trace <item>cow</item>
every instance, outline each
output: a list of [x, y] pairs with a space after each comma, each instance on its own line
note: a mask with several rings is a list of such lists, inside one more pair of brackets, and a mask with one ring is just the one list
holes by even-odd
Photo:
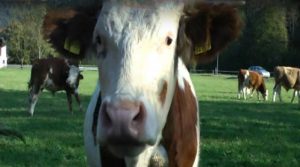
[[257, 96], [258, 100], [260, 99], [259, 92], [262, 95], [264, 100], [267, 100], [268, 98], [268, 91], [265, 84], [264, 78], [258, 73], [257, 72], [244, 69], [240, 69], [240, 70], [238, 73], [238, 99], [240, 99], [242, 94], [244, 99], [246, 100], [246, 96], [251, 93], [251, 97], [253, 94], [255, 89], [256, 93], [257, 91]]
[[[86, 113], [84, 124], [84, 140], [88, 166], [109, 166], [132, 167], [161, 166], [198, 167], [200, 150], [200, 129], [198, 109], [198, 102], [190, 76], [186, 67], [192, 59], [200, 63], [208, 63], [215, 59], [217, 54], [221, 52], [229, 43], [238, 37], [242, 23], [237, 11], [234, 7], [227, 4], [216, 4], [200, 2], [194, 3], [187, 3], [172, 1], [155, 2], [151, 1], [105, 1], [100, 4], [99, 10], [72, 9], [60, 11], [48, 11], [43, 24], [45, 35], [57, 50], [67, 56], [80, 59], [95, 54], [98, 59], [99, 78], [96, 89], [92, 97]], [[156, 162], [157, 157], [162, 163]]]
[[275, 84], [273, 90], [273, 103], [274, 101], [275, 103], [277, 94], [278, 94], [280, 102], [281, 100], [282, 102], [281, 91], [281, 86], [283, 86], [286, 90], [287, 91], [290, 89], [294, 89], [293, 97], [292, 98], [291, 102], [293, 102], [295, 96], [298, 96], [298, 101], [300, 105], [300, 93], [299, 95], [300, 87], [300, 70], [299, 68], [280, 66], [276, 66], [274, 69], [274, 78]]
[[63, 90], [66, 92], [68, 103], [68, 108], [72, 113], [72, 95], [74, 95], [78, 103], [81, 111], [83, 106], [81, 106], [79, 94], [78, 90], [79, 82], [83, 77], [79, 69], [78, 64], [74, 64], [74, 62], [67, 60], [63, 58], [58, 58], [51, 57], [47, 58], [40, 59], [34, 62], [32, 66], [30, 80], [28, 84], [29, 96], [29, 108], [28, 112], [32, 117], [34, 113], [35, 106], [38, 100], [38, 98], [43, 89], [49, 90], [54, 95], [55, 92]]

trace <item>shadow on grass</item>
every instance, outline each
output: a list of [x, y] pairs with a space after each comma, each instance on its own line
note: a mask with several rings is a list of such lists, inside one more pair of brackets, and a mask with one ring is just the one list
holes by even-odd
[[[64, 92], [59, 92], [53, 97], [51, 93], [45, 91], [41, 94], [38, 102], [36, 106], [34, 116], [31, 118], [27, 112], [28, 104], [28, 92], [24, 91], [4, 90], [0, 89], [0, 123], [1, 123], [18, 130], [25, 136], [26, 144], [24, 144], [17, 140], [10, 140], [13, 138], [0, 138], [0, 166], [85, 166], [85, 159], [83, 145], [83, 123], [85, 112], [80, 112], [78, 105], [74, 98], [73, 103], [73, 114], [68, 111], [67, 100]], [[84, 108], [86, 108], [91, 97], [81, 95], [81, 100]]]
[[230, 102], [222, 102], [200, 101], [201, 133], [201, 166], [214, 166], [239, 167], [244, 166], [269, 167], [300, 166], [300, 113], [298, 104], [278, 103], [252, 103], [240, 101]]
[[[28, 116], [27, 112], [28, 106], [28, 93], [27, 91], [23, 91], [7, 90], [0, 89], [0, 105], [1, 117], [10, 116]], [[49, 116], [54, 114], [52, 113], [51, 115], [51, 112], [55, 112], [56, 115], [57, 113], [56, 112], [67, 112], [68, 114], [72, 114], [68, 112], [67, 100], [66, 95], [64, 91], [58, 92], [53, 95], [49, 92], [47, 91], [43, 91], [39, 97], [39, 99], [36, 106], [34, 115], [45, 116]], [[84, 107], [85, 108], [86, 108], [90, 99], [90, 96], [86, 96], [80, 95], [81, 101]], [[77, 103], [74, 98], [73, 96], [73, 111], [74, 113], [79, 112], [79, 107]]]

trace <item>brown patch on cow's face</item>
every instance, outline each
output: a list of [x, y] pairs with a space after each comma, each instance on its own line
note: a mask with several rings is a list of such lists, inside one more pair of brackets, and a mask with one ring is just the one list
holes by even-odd
[[167, 151], [168, 152], [169, 166], [186, 167], [192, 167], [196, 157], [197, 151], [197, 127], [196, 129], [197, 121], [197, 101], [191, 90], [190, 86], [186, 80], [183, 81], [185, 86], [183, 91], [180, 87], [177, 82], [171, 108], [169, 113], [165, 127], [163, 131], [163, 144]]
[[162, 104], [162, 106], [165, 102], [167, 91], [168, 89], [168, 85], [166, 81], [164, 81], [162, 89], [160, 93], [160, 101]]

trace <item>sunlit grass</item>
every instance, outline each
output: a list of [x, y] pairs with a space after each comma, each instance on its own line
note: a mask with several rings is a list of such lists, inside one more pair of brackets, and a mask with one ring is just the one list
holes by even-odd
[[[281, 103], [268, 101], [258, 101], [255, 94], [252, 98], [246, 101], [237, 99], [237, 80], [234, 76], [220, 75], [222, 76], [200, 75], [193, 75], [192, 78], [195, 85], [197, 95], [199, 99], [201, 122], [201, 167], [208, 167], [285, 167], [300, 166], [300, 107], [297, 103], [291, 104], [290, 101], [292, 93], [283, 91], [283, 97], [285, 102]], [[0, 137], [0, 166], [8, 167], [13, 166], [73, 166], [81, 167], [86, 166], [86, 160], [83, 145], [83, 127], [84, 113], [79, 112], [75, 99], [73, 103], [74, 115], [68, 112], [66, 96], [64, 92], [59, 92], [52, 96], [52, 94], [46, 91], [42, 94], [38, 102], [34, 116], [31, 119], [27, 114], [27, 83], [29, 79], [30, 69], [0, 69], [0, 123], [4, 124], [12, 128], [19, 130], [25, 136], [26, 144], [19, 140], [12, 138]], [[84, 78], [80, 85], [80, 92], [83, 104], [86, 109], [91, 95], [96, 85], [97, 71], [83, 71]], [[272, 96], [273, 79], [268, 79], [267, 86]]]

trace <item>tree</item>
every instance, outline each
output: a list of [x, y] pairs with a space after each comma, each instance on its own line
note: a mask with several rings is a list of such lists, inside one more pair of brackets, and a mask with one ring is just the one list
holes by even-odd
[[254, 21], [253, 34], [253, 38], [254, 38], [252, 46], [249, 48], [253, 49], [252, 54], [253, 52], [253, 60], [258, 63], [272, 70], [274, 66], [279, 65], [284, 62], [284, 59], [286, 55], [288, 47], [288, 33], [286, 25], [286, 9], [280, 6], [275, 5], [273, 6], [269, 6], [265, 8], [265, 9], [258, 13], [258, 18]]
[[[242, 31], [240, 39], [232, 44], [223, 52], [222, 52], [219, 60], [221, 69], [224, 70], [237, 70], [241, 68], [246, 68], [252, 65], [261, 65], [272, 71], [274, 66], [278, 65], [295, 66], [299, 66], [300, 56], [300, 15], [300, 4], [298, 0], [246, 0], [246, 4], [238, 9], [240, 9], [241, 16], [244, 21], [244, 28]], [[215, 68], [216, 61], [210, 65], [204, 68]]]
[[251, 65], [260, 65], [265, 67], [271, 71], [276, 65], [283, 65], [285, 60], [288, 49], [289, 38], [288, 37], [288, 32], [286, 24], [286, 6], [279, 0], [270, 1], [270, 0], [263, 1], [255, 0], [248, 0], [244, 8], [245, 14], [245, 28], [243, 32], [243, 36], [241, 38], [241, 44], [239, 47], [239, 53], [241, 57], [243, 57], [240, 61], [240, 68], [246, 68]]
[[10, 25], [7, 29], [7, 33], [9, 38], [7, 44], [9, 46], [8, 48], [8, 52], [12, 61], [15, 62], [21, 63], [22, 66], [25, 60], [26, 62], [26, 55], [24, 47], [24, 41], [22, 38], [23, 35], [24, 37], [24, 27], [21, 23], [16, 21], [12, 21]]
[[7, 42], [8, 48], [8, 53], [10, 57], [10, 61], [15, 63], [28, 64], [32, 62], [37, 59], [48, 56], [50, 54], [55, 56], [55, 51], [51, 48], [50, 44], [45, 41], [42, 34], [41, 30], [43, 22], [43, 18], [46, 12], [46, 7], [43, 5], [25, 5], [27, 4], [16, 7], [12, 12], [13, 17], [6, 31], [6, 35], [8, 38]]

